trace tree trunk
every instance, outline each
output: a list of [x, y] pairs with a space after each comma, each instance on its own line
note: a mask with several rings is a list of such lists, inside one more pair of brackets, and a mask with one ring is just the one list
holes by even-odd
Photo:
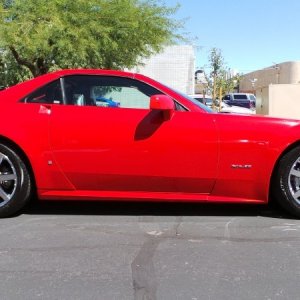
[[39, 58], [36, 61], [36, 63], [29, 61], [21, 57], [17, 51], [13, 46], [10, 46], [9, 48], [16, 61], [18, 64], [18, 65], [26, 67], [30, 71], [34, 78], [35, 77], [36, 77], [47, 73], [49, 70], [48, 66], [45, 63], [43, 59]]

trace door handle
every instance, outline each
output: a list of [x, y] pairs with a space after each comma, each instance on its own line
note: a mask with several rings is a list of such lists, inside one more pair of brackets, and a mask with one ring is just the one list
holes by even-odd
[[52, 106], [48, 104], [43, 104], [41, 105], [40, 106], [39, 113], [42, 114], [46, 114], [50, 115], [51, 114]]

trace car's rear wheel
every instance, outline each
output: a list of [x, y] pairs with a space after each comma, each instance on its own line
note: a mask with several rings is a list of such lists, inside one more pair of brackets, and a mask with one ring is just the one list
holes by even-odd
[[300, 217], [300, 146], [293, 149], [285, 154], [279, 161], [277, 171], [274, 178], [273, 185], [273, 195], [281, 206], [290, 213], [295, 216]]
[[30, 197], [32, 184], [31, 183], [30, 175], [27, 168], [25, 164], [17, 152], [3, 144], [0, 144], [0, 217], [6, 217], [14, 214], [20, 210], [26, 204]]

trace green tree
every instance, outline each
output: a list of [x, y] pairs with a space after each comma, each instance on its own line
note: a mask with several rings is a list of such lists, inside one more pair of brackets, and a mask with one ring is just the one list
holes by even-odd
[[[238, 74], [231, 76], [228, 69], [226, 72], [226, 79], [223, 84], [223, 88], [224, 94], [226, 94], [234, 91], [239, 85], [239, 83], [241, 78], [242, 77]], [[228, 75], [229, 73], [229, 77]]]
[[[209, 87], [213, 92], [213, 99], [215, 100], [217, 97], [222, 98], [225, 94], [231, 92], [235, 89], [238, 84], [240, 80], [240, 75], [230, 76], [230, 70], [226, 68], [223, 56], [221, 50], [217, 48], [213, 48], [210, 50], [209, 59], [211, 72], [210, 76], [207, 80]], [[221, 106], [221, 99], [220, 100], [220, 104]]]
[[23, 80], [28, 79], [31, 77], [29, 70], [24, 67], [18, 65], [14, 58], [13, 57], [9, 52], [1, 52], [0, 50], [0, 87], [7, 87], [11, 85], [15, 84]]
[[212, 48], [210, 52], [209, 59], [211, 69], [211, 73], [213, 88], [213, 100], [215, 100], [217, 95], [217, 86], [218, 82], [222, 76], [224, 67], [224, 58], [223, 58], [221, 50], [217, 48]]
[[4, 67], [4, 63], [14, 66], [14, 72], [18, 71], [16, 78], [41, 75], [53, 70], [67, 68], [100, 68], [115, 69], [130, 68], [137, 65], [142, 59], [160, 51], [164, 45], [176, 42], [181, 36], [177, 31], [183, 26], [182, 22], [172, 18], [178, 7], [169, 8], [153, 0], [148, 1], [142, 0], [23, 0], [0, 0], [0, 49], [2, 49], [2, 65], [0, 64], [0, 73]]

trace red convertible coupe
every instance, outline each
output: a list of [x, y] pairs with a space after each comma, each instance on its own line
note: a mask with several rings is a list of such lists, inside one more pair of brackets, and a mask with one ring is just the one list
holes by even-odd
[[196, 202], [200, 201], [267, 204], [271, 193], [282, 207], [296, 216], [300, 217], [300, 121], [263, 117], [214, 113], [201, 104], [145, 76], [125, 72], [101, 70], [64, 70], [38, 77], [0, 92], [0, 217], [16, 214], [35, 193], [40, 200], [52, 199], [87, 200], [116, 200], [181, 201]]

